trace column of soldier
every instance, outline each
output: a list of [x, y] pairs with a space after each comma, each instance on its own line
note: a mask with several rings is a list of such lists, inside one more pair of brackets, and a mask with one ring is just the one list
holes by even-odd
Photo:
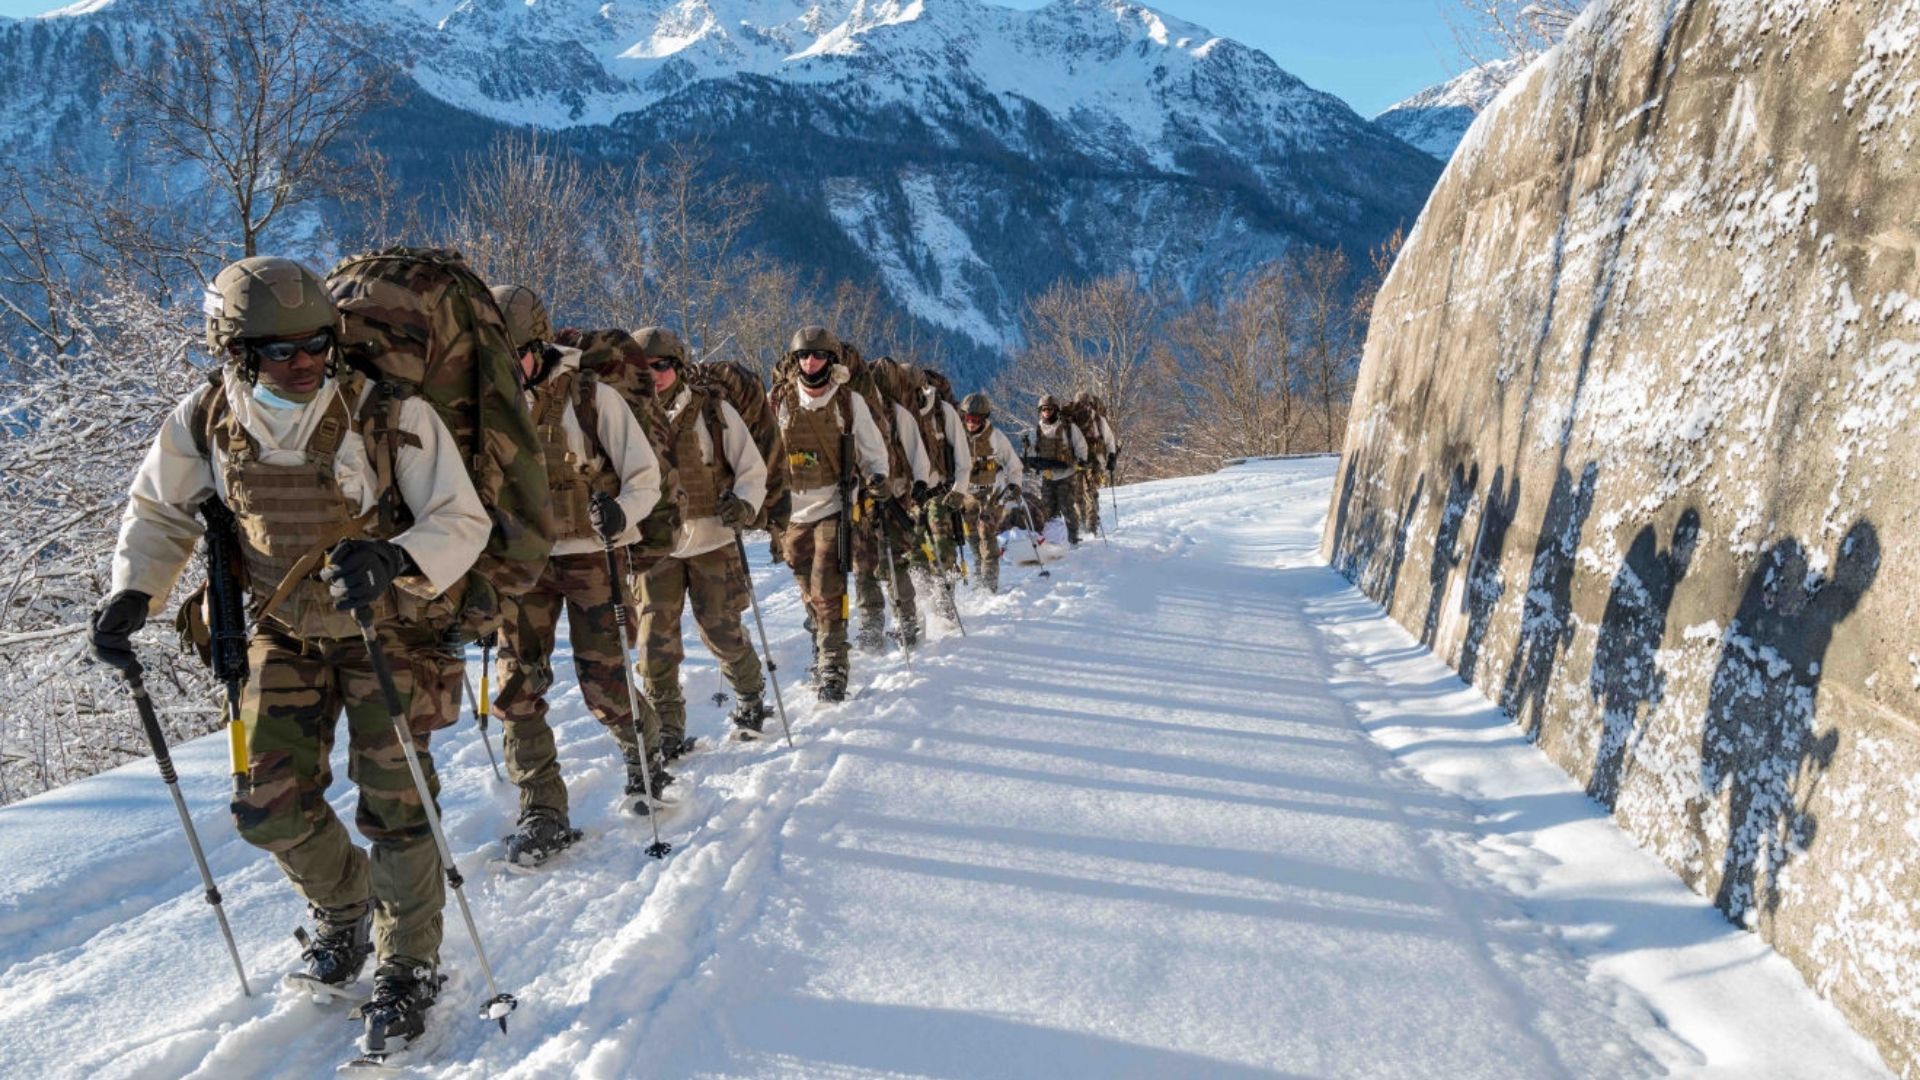
[[[269, 853], [310, 908], [313, 930], [298, 929], [304, 967], [286, 981], [312, 996], [360, 1000], [362, 1064], [380, 1065], [422, 1036], [437, 991], [445, 888], [451, 884], [493, 996], [484, 1011], [504, 1025], [514, 1000], [495, 987], [438, 820], [429, 734], [458, 719], [469, 643], [499, 650], [501, 682], [489, 710], [504, 726], [504, 756], [521, 808], [503, 860], [533, 867], [577, 840], [545, 700], [562, 609], [582, 696], [624, 757], [627, 809], [657, 820], [673, 804], [671, 765], [694, 749], [680, 677], [684, 607], [734, 693], [730, 738], [759, 739], [767, 721], [766, 674], [741, 620], [753, 597], [742, 530], [764, 527], [799, 584], [813, 641], [812, 689], [825, 704], [847, 697], [851, 572], [863, 651], [888, 648], [885, 592], [892, 592], [895, 644], [910, 651], [921, 637], [915, 578], [932, 591], [932, 608], [960, 629], [955, 578], [998, 591], [1001, 526], [1064, 518], [1070, 544], [1099, 525], [1100, 484], [1113, 468], [1119, 445], [1096, 400], [1042, 398], [1028, 454], [1017, 454], [981, 392], [957, 403], [940, 373], [884, 359], [870, 361], [820, 326], [795, 333], [769, 393], [758, 375], [739, 365], [692, 362], [672, 330], [554, 332], [539, 297], [524, 287], [485, 288], [454, 252], [395, 249], [345, 261], [324, 279], [286, 258], [250, 257], [222, 270], [205, 293], [207, 343], [223, 364], [164, 421], [134, 479], [113, 562], [111, 590], [91, 620], [92, 654], [124, 673], [148, 721], [152, 718], [130, 637], [163, 605], [205, 534], [209, 586], [181, 605], [181, 630], [227, 683], [235, 781], [232, 815], [242, 838]], [[345, 711], [360, 847], [326, 801], [337, 719]], [[1038, 507], [1024, 495], [1026, 467], [1040, 474]], [[221, 617], [222, 581], [246, 608]], [[376, 961], [371, 994], [354, 989], [370, 957]], [[164, 743], [149, 722], [163, 774], [173, 783]]]

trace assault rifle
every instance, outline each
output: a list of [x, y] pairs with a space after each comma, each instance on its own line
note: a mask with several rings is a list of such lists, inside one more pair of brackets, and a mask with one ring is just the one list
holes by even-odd
[[240, 571], [241, 560], [236, 519], [228, 507], [215, 495], [204, 500], [199, 510], [206, 523], [205, 542], [208, 587], [207, 594], [210, 666], [214, 677], [225, 687], [231, 768], [237, 797], [246, 793], [249, 773], [247, 736], [240, 714], [240, 688], [250, 675], [247, 653], [247, 634]]
[[859, 487], [855, 434], [850, 430], [840, 434], [841, 467], [838, 485], [843, 517], [836, 534], [836, 552], [840, 574], [851, 574], [853, 567], [852, 532], [856, 519]]

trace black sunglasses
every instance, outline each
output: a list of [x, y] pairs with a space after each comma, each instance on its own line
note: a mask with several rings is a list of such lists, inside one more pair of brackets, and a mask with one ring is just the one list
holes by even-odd
[[669, 358], [655, 358], [648, 363], [648, 367], [655, 372], [664, 372], [672, 370], [678, 366], [677, 362]]
[[822, 350], [803, 350], [796, 353], [796, 357], [803, 360], [808, 359], [821, 359], [831, 361], [837, 359], [836, 354], [830, 351]]
[[252, 353], [260, 360], [277, 364], [290, 362], [297, 354], [302, 353], [317, 357], [323, 356], [333, 343], [333, 334], [329, 331], [323, 331], [305, 339], [294, 341], [279, 341], [254, 343], [249, 346]]

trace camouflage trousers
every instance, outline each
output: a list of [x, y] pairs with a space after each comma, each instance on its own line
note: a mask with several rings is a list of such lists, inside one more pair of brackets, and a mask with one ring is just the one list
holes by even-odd
[[685, 737], [686, 705], [679, 672], [684, 656], [682, 615], [690, 600], [698, 635], [715, 658], [738, 700], [759, 700], [765, 689], [763, 674], [741, 616], [749, 604], [749, 583], [736, 546], [732, 544], [688, 558], [666, 556], [653, 561], [638, 577], [646, 691], [666, 743], [671, 744]]
[[951, 492], [941, 498], [930, 501], [922, 506], [919, 518], [918, 542], [912, 556], [917, 563], [950, 573], [957, 569], [956, 541], [961, 531], [959, 523], [959, 506], [964, 497]]
[[[880, 524], [870, 519], [857, 528], [854, 547], [854, 591], [863, 624], [884, 625], [887, 594], [892, 593], [895, 618], [902, 625], [917, 625], [917, 592], [907, 566], [913, 547], [912, 536], [895, 515], [889, 515], [885, 522], [887, 551], [883, 550], [880, 540]], [[880, 509], [875, 514], [887, 514], [888, 510]], [[892, 570], [888, 570], [890, 554]]]
[[963, 533], [974, 556], [976, 575], [989, 592], [997, 592], [999, 576], [999, 555], [998, 528], [1000, 496], [990, 489], [982, 488], [961, 497], [960, 511]]
[[1077, 486], [1077, 473], [1060, 479], [1042, 478], [1040, 497], [1045, 520], [1036, 524], [1043, 528], [1045, 523], [1057, 518], [1064, 519], [1071, 544], [1078, 544], [1080, 531]]
[[1076, 474], [1076, 491], [1078, 500], [1080, 519], [1086, 532], [1097, 533], [1102, 531], [1100, 514], [1102, 489], [1105, 482], [1105, 475], [1101, 466], [1096, 464]]
[[[791, 524], [782, 535], [783, 554], [795, 577], [808, 608], [818, 662], [846, 668], [848, 663], [847, 622], [848, 618], [847, 576], [840, 568], [837, 556], [837, 538], [843, 525], [843, 515], [836, 514], [816, 522]], [[859, 555], [861, 529], [853, 532], [853, 545], [856, 561]]]
[[[503, 728], [504, 755], [509, 778], [519, 787], [521, 812], [540, 808], [566, 817], [569, 805], [545, 698], [554, 681], [552, 658], [563, 608], [579, 687], [590, 713], [613, 733], [624, 754], [639, 751], [639, 741], [630, 707], [622, 641], [615, 615], [613, 585], [604, 552], [552, 556], [537, 584], [519, 599], [503, 605], [499, 688], [491, 705]], [[629, 636], [634, 633], [635, 620], [629, 619]], [[649, 728], [650, 715], [640, 719]]]
[[[262, 627], [248, 644], [251, 673], [240, 703], [249, 749], [247, 788], [230, 806], [238, 832], [249, 843], [270, 853], [321, 924], [347, 925], [373, 909], [373, 941], [381, 964], [437, 964], [445, 896], [438, 856], [424, 808], [364, 644], [359, 638], [300, 640]], [[464, 661], [427, 640], [403, 640], [400, 632], [383, 627], [380, 636], [430, 792], [437, 798], [439, 784], [428, 746], [430, 733], [457, 719]], [[371, 842], [370, 852], [356, 845], [326, 800], [337, 721], [343, 709], [347, 718], [349, 779], [360, 789], [355, 816], [357, 830]]]

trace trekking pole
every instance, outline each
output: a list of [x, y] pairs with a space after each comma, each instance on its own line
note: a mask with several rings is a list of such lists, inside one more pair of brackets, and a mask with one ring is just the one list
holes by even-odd
[[[628, 633], [629, 623], [624, 578], [620, 571], [613, 540], [608, 538], [603, 541], [615, 608], [615, 618], [623, 652], [623, 677], [628, 691], [630, 714], [637, 729], [641, 726], [639, 696], [636, 686], [634, 656]], [[648, 819], [652, 830], [653, 843], [645, 849], [647, 855], [660, 860], [672, 851], [671, 845], [661, 839], [657, 814], [649, 807]], [[641, 743], [640, 761], [645, 792], [641, 798], [649, 804], [654, 796], [648, 750], [644, 744], [644, 732], [636, 731]]]
[[1108, 469], [1109, 490], [1113, 507], [1113, 515], [1115, 519], [1116, 530], [1121, 526], [1117, 495], [1117, 451], [1115, 457], [1116, 468]]
[[186, 835], [204, 887], [205, 900], [212, 906], [245, 996], [251, 997], [251, 992], [233, 934], [225, 914], [221, 896], [215, 884], [177, 780], [177, 775], [151, 700], [144, 685], [142, 666], [135, 660], [124, 674], [163, 780], [168, 788]]
[[487, 726], [488, 705], [486, 699], [487, 679], [483, 659], [482, 692], [475, 696], [471, 678], [463, 672], [469, 697], [473, 700], [475, 717], [497, 781], [505, 782], [497, 759], [492, 748]]
[[495, 1020], [504, 1034], [507, 1029], [506, 1017], [518, 1006], [517, 999], [499, 990], [464, 893], [464, 881], [451, 854], [434, 797], [425, 776], [388, 659], [376, 633], [371, 608], [363, 605], [353, 610], [389, 716], [422, 804], [447, 882], [451, 887], [491, 995], [480, 1010], [481, 1018]]
[[764, 623], [753, 586], [750, 565], [741, 532], [737, 528], [734, 532], [736, 547], [747, 582], [747, 591], [761, 642], [769, 682], [773, 689], [784, 735], [790, 749], [794, 747], [782, 695], [777, 678], [777, 668], [764, 627]]

